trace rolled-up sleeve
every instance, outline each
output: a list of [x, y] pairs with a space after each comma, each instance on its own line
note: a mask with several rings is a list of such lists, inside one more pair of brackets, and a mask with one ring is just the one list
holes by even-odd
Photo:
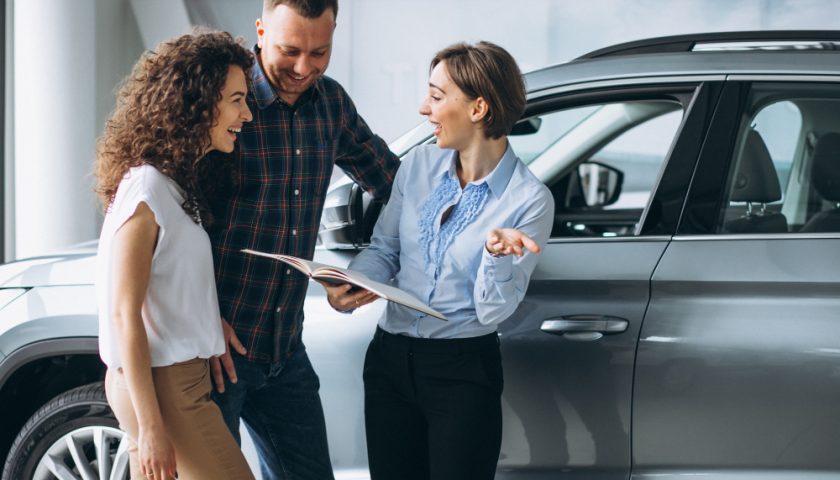
[[[540, 256], [527, 250], [521, 258], [511, 255], [500, 257], [491, 256], [484, 247], [478, 271], [473, 294], [477, 318], [482, 325], [495, 325], [508, 318], [516, 309], [524, 297], [533, 271]], [[518, 229], [527, 235], [544, 249], [552, 228], [554, 213], [554, 204], [550, 193], [544, 186], [524, 210], [521, 220], [515, 225], [501, 227]]]

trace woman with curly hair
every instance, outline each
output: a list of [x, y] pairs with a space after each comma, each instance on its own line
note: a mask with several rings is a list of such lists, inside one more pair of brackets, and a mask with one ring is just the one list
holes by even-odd
[[247, 479], [254, 478], [238, 446], [225, 424], [218, 408], [211, 400], [208, 358], [225, 352], [209, 239], [202, 225], [213, 221], [208, 202], [229, 177], [228, 156], [234, 149], [237, 133], [252, 116], [246, 101], [246, 73], [253, 64], [252, 54], [225, 32], [197, 31], [162, 43], [155, 51], [144, 54], [117, 93], [117, 105], [98, 144], [96, 167], [97, 190], [106, 212], [97, 257], [97, 288], [100, 330], [100, 355], [108, 367], [105, 383], [108, 401], [128, 438], [131, 478], [180, 479]]

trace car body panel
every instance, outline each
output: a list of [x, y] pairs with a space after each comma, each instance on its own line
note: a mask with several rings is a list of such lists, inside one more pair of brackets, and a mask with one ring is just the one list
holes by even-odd
[[690, 472], [707, 471], [704, 478], [740, 478], [735, 472], [753, 472], [749, 478], [770, 478], [770, 471], [797, 472], [791, 478], [820, 478], [826, 472], [840, 472], [840, 458], [833, 447], [840, 444], [840, 320], [840, 256], [826, 257], [825, 252], [840, 251], [840, 234], [834, 238], [761, 239], [757, 238], [684, 238], [670, 243], [652, 280], [652, 298], [639, 343], [634, 402], [634, 460], [639, 478], [656, 474], [656, 478], [682, 478]]
[[[650, 276], [668, 242], [667, 238], [648, 240], [614, 238], [588, 241], [552, 241], [543, 251], [525, 299], [512, 317], [499, 326], [505, 377], [503, 439], [499, 479], [525, 479], [538, 478], [548, 472], [570, 478], [626, 479], [630, 473], [631, 461], [630, 445], [633, 368], [637, 338], [648, 302]], [[540, 330], [544, 321], [582, 315], [619, 317], [630, 323], [626, 331], [594, 340], [574, 339], [574, 334], [557, 335]]]
[[24, 346], [44, 339], [74, 337], [85, 337], [96, 338], [98, 333], [98, 321], [95, 295], [93, 285], [73, 285], [69, 286], [53, 286], [32, 288], [21, 294], [0, 311], [0, 351], [9, 354]]
[[98, 348], [98, 341], [96, 337], [62, 337], [38, 341], [33, 343], [29, 343], [4, 356], [0, 356], [0, 389], [1, 391], [9, 377], [20, 367], [35, 360], [47, 357], [52, 357], [64, 355], [88, 355], [96, 352]]
[[651, 55], [637, 55], [589, 60], [579, 60], [531, 72], [526, 76], [530, 93], [581, 83], [611, 81], [623, 79], [642, 79], [671, 76], [678, 77], [712, 75], [840, 75], [840, 56], [830, 52], [693, 52], [689, 53], [670, 53]]

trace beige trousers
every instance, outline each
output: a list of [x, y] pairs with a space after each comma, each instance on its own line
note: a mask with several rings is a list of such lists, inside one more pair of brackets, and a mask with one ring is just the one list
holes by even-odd
[[[178, 476], [179, 480], [252, 480], [254, 477], [239, 447], [224, 422], [220, 410], [210, 397], [211, 383], [208, 360], [204, 359], [196, 359], [163, 367], [152, 368], [153, 381], [163, 420], [175, 451]], [[106, 374], [105, 384], [108, 401], [129, 441], [131, 480], [146, 480], [140, 472], [137, 443], [139, 428], [122, 370], [109, 369]]]

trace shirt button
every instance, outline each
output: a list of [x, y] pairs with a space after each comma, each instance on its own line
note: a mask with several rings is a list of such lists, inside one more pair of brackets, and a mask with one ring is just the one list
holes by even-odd
[[296, 235], [297, 234], [297, 230], [293, 229], [292, 231], [292, 235]]
[[291, 274], [291, 270], [289, 269], [287, 269], [286, 272], [287, 275], [290, 275]]
[[298, 155], [302, 154], [301, 153], [301, 150], [300, 149], [296, 149], [295, 153]]
[[280, 313], [281, 311], [281, 307], [277, 307], [276, 309], [276, 313]]
[[297, 195], [295, 196], [299, 195], [300, 191], [299, 193], [299, 189], [295, 189], [294, 191], [294, 195]]

